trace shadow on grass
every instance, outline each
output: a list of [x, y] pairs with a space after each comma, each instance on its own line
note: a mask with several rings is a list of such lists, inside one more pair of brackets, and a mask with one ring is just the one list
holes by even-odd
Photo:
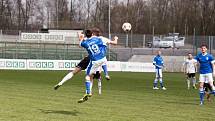
[[42, 113], [49, 114], [61, 114], [66, 115], [79, 116], [77, 115], [81, 112], [75, 111], [77, 110], [71, 111], [57, 110], [49, 110], [39, 109]]

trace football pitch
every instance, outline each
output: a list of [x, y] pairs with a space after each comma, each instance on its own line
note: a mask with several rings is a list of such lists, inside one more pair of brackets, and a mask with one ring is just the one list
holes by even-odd
[[86, 102], [79, 104], [76, 102], [84, 95], [84, 72], [75, 76], [75, 77], [57, 90], [58, 91], [53, 90], [53, 86], [68, 72], [64, 71], [11, 71], [1, 70], [0, 77], [0, 120], [3, 121], [215, 121], [215, 101], [213, 96], [211, 102], [207, 102], [202, 106], [199, 105], [199, 101], [198, 90], [190, 89], [192, 90], [187, 90], [184, 74], [180, 73], [164, 73], [164, 79], [167, 89], [166, 91], [160, 90], [152, 90], [154, 75], [153, 73], [140, 73], [118, 72], [111, 72], [110, 74], [112, 79], [109, 82], [103, 79], [102, 86], [102, 95], [98, 95], [97, 81], [94, 82], [93, 96]]

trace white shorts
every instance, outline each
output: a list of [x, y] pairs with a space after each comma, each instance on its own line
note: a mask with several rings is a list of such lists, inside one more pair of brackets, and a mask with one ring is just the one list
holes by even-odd
[[96, 70], [97, 72], [101, 66], [107, 61], [106, 57], [97, 61], [91, 61], [89, 65], [88, 66], [86, 73], [88, 76], [94, 74], [96, 74]]
[[155, 68], [156, 78], [162, 78], [162, 69], [156, 69]]
[[200, 74], [199, 78], [199, 82], [207, 82], [205, 83], [209, 82], [213, 82], [213, 77], [212, 73], [207, 73], [209, 74]]

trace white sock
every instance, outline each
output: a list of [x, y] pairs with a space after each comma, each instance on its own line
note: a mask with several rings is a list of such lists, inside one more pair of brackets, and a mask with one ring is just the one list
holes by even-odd
[[101, 94], [101, 87], [102, 89], [101, 79], [98, 79], [98, 86], [99, 94]]
[[187, 79], [187, 84], [188, 90], [190, 87], [190, 81], [191, 80]]
[[73, 77], [73, 72], [68, 73], [64, 78], [63, 78], [61, 82], [58, 83], [58, 85], [62, 85], [67, 81]]
[[91, 82], [90, 89], [91, 95], [92, 93], [93, 81], [89, 81]]

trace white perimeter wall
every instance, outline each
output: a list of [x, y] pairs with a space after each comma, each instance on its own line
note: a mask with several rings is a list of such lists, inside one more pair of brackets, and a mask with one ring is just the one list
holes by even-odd
[[[75, 67], [80, 61], [81, 60], [40, 60], [22, 59], [0, 59], [0, 69], [20, 70], [73, 70]], [[152, 63], [147, 63], [129, 62], [110, 61], [109, 61], [107, 65], [108, 65], [108, 70], [110, 71], [114, 71], [131, 72], [154, 72], [154, 65], [153, 67]]]

